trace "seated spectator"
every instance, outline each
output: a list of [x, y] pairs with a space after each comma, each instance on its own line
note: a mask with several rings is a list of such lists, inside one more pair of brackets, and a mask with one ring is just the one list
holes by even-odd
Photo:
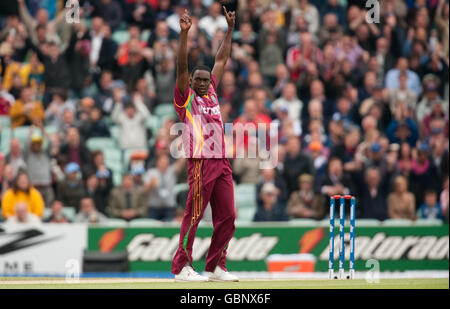
[[285, 211], [285, 207], [278, 201], [277, 196], [277, 188], [271, 183], [266, 183], [262, 188], [260, 197], [263, 202], [263, 207], [259, 207], [256, 212], [253, 221], [257, 222], [272, 221], [288, 221], [289, 219]]
[[55, 89], [52, 96], [52, 100], [49, 105], [46, 109], [45, 114], [45, 120], [46, 124], [57, 127], [61, 127], [62, 123], [63, 114], [66, 109], [70, 109], [75, 111], [75, 106], [71, 100], [67, 100], [67, 95], [65, 89]]
[[132, 149], [148, 149], [148, 144], [146, 128], [146, 121], [150, 115], [150, 113], [144, 103], [139, 100], [132, 102], [130, 98], [124, 97], [120, 93], [115, 95], [115, 105], [112, 114], [112, 120], [120, 126], [119, 146], [121, 150]]
[[125, 16], [124, 18], [129, 24], [138, 26], [142, 29], [153, 29], [155, 20], [155, 13], [152, 7], [148, 4], [146, 0], [137, 0], [132, 3], [128, 3], [126, 9]]
[[142, 166], [135, 166], [131, 168], [131, 173], [133, 176], [133, 180], [135, 188], [136, 187], [143, 187], [145, 184], [143, 178], [143, 177], [146, 172], [145, 168]]
[[288, 202], [286, 211], [288, 215], [292, 218], [309, 218], [318, 220], [323, 218], [325, 214], [325, 202], [322, 196], [315, 193], [313, 187], [314, 189], [314, 179], [312, 175], [308, 174], [303, 174], [299, 176], [298, 182], [299, 186], [299, 190], [295, 191], [291, 194]]
[[62, 210], [63, 210], [64, 205], [61, 201], [57, 200], [55, 200], [50, 204], [51, 213], [50, 217], [49, 217], [44, 221], [47, 223], [70, 223], [70, 221], [64, 214]]
[[286, 145], [286, 153], [284, 161], [283, 176], [288, 188], [288, 195], [297, 190], [298, 186], [298, 177], [303, 173], [314, 175], [315, 173], [314, 168], [314, 164], [312, 160], [308, 155], [301, 151], [301, 142], [299, 138], [293, 136], [288, 138]]
[[300, 122], [300, 118], [302, 111], [303, 106], [303, 102], [298, 99], [296, 92], [296, 87], [294, 83], [288, 82], [284, 87], [282, 92], [282, 96], [273, 102], [271, 106], [273, 112], [277, 109], [282, 107], [286, 107], [288, 111], [288, 116], [293, 120]]
[[320, 191], [323, 195], [327, 196], [340, 195], [347, 195], [355, 192], [353, 183], [349, 175], [344, 172], [342, 160], [336, 157], [331, 157], [328, 162], [327, 172], [322, 179], [320, 186]]
[[110, 115], [113, 108], [113, 88], [118, 85], [114, 82], [113, 78], [113, 74], [110, 70], [105, 70], [101, 72], [100, 78], [99, 85], [97, 94], [94, 97], [95, 105], [101, 109], [103, 115]]
[[289, 198], [285, 181], [280, 175], [278, 175], [275, 169], [263, 169], [260, 173], [262, 177], [259, 181], [256, 187], [257, 201], [258, 207], [262, 207], [263, 202], [260, 197], [260, 195], [262, 188], [266, 183], [270, 183], [274, 184], [277, 189], [277, 198], [281, 203], [285, 203]]
[[386, 74], [385, 79], [385, 87], [389, 89], [394, 89], [399, 88], [399, 76], [401, 72], [406, 73], [407, 77], [407, 88], [413, 90], [418, 97], [421, 93], [421, 86], [419, 76], [413, 71], [409, 69], [409, 63], [407, 58], [402, 57], [397, 60], [397, 64], [395, 68], [390, 69]]
[[[25, 143], [24, 157], [27, 167], [27, 172], [30, 178], [32, 184], [41, 194], [45, 202], [45, 205], [48, 207], [54, 198], [54, 192], [52, 187], [51, 160], [50, 150], [52, 146], [51, 141], [42, 123], [40, 123], [39, 126], [41, 133], [42, 131], [43, 137], [39, 132], [34, 130], [34, 127], [30, 127], [27, 143]], [[46, 145], [44, 145], [44, 136], [46, 140]]]
[[92, 13], [93, 16], [100, 16], [109, 27], [114, 30], [114, 29], [118, 28], [120, 24], [124, 18], [121, 5], [117, 1], [111, 0], [97, 0], [92, 2], [93, 7], [94, 9]]
[[92, 137], [110, 137], [110, 131], [108, 126], [102, 118], [102, 114], [101, 110], [97, 107], [93, 107], [88, 114], [88, 118], [81, 122], [79, 127], [80, 133], [86, 141], [87, 140]]
[[404, 142], [408, 142], [412, 148], [414, 147], [418, 139], [419, 135], [418, 126], [410, 115], [408, 110], [405, 104], [401, 104], [396, 107], [398, 108], [395, 115], [395, 119], [391, 121], [386, 129], [386, 135], [389, 139], [390, 143], [396, 143], [400, 144]]
[[85, 192], [82, 180], [79, 178], [80, 167], [77, 163], [71, 162], [65, 166], [65, 179], [57, 184], [57, 199], [61, 202], [68, 207], [77, 207], [79, 204], [81, 199], [85, 196]]
[[437, 101], [436, 104], [441, 104], [443, 109], [444, 113], [448, 115], [448, 104], [443, 103], [438, 91], [440, 81], [438, 77], [432, 74], [427, 74], [423, 79], [423, 84], [424, 86], [422, 98], [417, 106], [415, 115], [418, 122], [421, 123], [423, 122], [424, 118], [432, 112], [434, 102]]
[[5, 192], [2, 201], [2, 213], [3, 217], [7, 219], [11, 216], [15, 215], [15, 211], [14, 207], [18, 202], [22, 202], [26, 203], [29, 212], [39, 217], [42, 217], [44, 207], [44, 201], [39, 191], [34, 188], [31, 184], [27, 174], [20, 171], [13, 183], [13, 186]]
[[92, 224], [106, 222], [107, 220], [106, 216], [96, 210], [94, 202], [92, 198], [86, 197], [81, 199], [79, 206], [79, 211], [74, 219], [75, 224], [76, 223], [88, 223]]
[[64, 165], [73, 162], [77, 164], [81, 167], [82, 174], [84, 175], [88, 173], [92, 170], [91, 161], [91, 156], [89, 151], [85, 144], [82, 142], [79, 131], [76, 127], [68, 127], [66, 135], [64, 141], [61, 145], [58, 157], [59, 164], [63, 166]]
[[389, 190], [391, 174], [387, 173], [382, 176], [377, 168], [373, 167], [369, 167], [365, 172], [364, 179], [364, 184], [360, 187], [362, 188], [360, 200], [359, 217], [372, 219], [383, 220], [388, 219], [387, 200]]
[[14, 212], [15, 214], [8, 217], [6, 221], [6, 224], [10, 225], [11, 224], [15, 225], [16, 224], [24, 224], [28, 226], [37, 226], [41, 224], [41, 218], [36, 215], [30, 212], [29, 211], [29, 206], [26, 202], [20, 201], [14, 205]]
[[415, 198], [413, 194], [408, 191], [408, 186], [407, 179], [403, 176], [397, 176], [394, 181], [394, 188], [393, 192], [388, 195], [387, 204], [388, 210], [388, 214], [389, 218], [394, 219], [406, 219], [415, 220]]
[[172, 221], [175, 215], [176, 202], [176, 198], [174, 194], [174, 189], [177, 182], [178, 175], [182, 170], [185, 160], [181, 159], [170, 165], [169, 156], [165, 155], [161, 155], [157, 158], [156, 167], [151, 169], [144, 175], [144, 183], [145, 191], [148, 195], [149, 217], [155, 219], [165, 221]]
[[6, 165], [2, 166], [2, 154], [0, 151], [0, 201], [6, 192], [6, 191], [13, 186], [13, 184], [15, 177], [14, 170], [12, 166], [10, 165]]
[[93, 171], [96, 175], [100, 183], [101, 188], [102, 187], [109, 192], [113, 187], [113, 171], [105, 165], [104, 156], [103, 152], [100, 150], [96, 150], [92, 152]]
[[42, 121], [44, 118], [44, 108], [41, 102], [33, 100], [33, 97], [31, 88], [23, 88], [21, 91], [20, 98], [16, 100], [14, 104], [10, 107], [9, 113], [11, 120], [11, 128], [13, 129], [20, 126], [25, 126], [34, 124], [38, 121]]
[[107, 207], [107, 211], [111, 217], [120, 218], [129, 221], [136, 218], [142, 218], [146, 217], [148, 209], [146, 196], [144, 191], [142, 189], [134, 187], [132, 175], [128, 174], [124, 174], [122, 178], [122, 182], [121, 186], [117, 187], [112, 190], [109, 198], [109, 202]]
[[407, 88], [407, 83], [408, 77], [405, 71], [399, 74], [399, 87], [397, 88], [388, 89], [389, 104], [392, 114], [395, 114], [396, 110], [396, 107], [399, 102], [406, 102], [407, 106], [411, 109], [415, 110], [417, 103], [417, 94], [412, 90]]
[[[89, 175], [86, 179], [85, 186], [85, 197], [89, 197], [93, 199], [96, 209], [102, 213], [107, 215], [106, 209], [109, 197], [110, 191], [113, 185], [109, 186], [108, 185], [101, 173], [97, 174], [93, 174]], [[99, 176], [103, 178], [99, 179]]]
[[424, 203], [421, 204], [419, 208], [418, 214], [418, 218], [421, 219], [438, 219], [443, 220], [443, 214], [441, 206], [438, 200], [438, 195], [436, 191], [432, 190], [426, 190], [424, 193]]

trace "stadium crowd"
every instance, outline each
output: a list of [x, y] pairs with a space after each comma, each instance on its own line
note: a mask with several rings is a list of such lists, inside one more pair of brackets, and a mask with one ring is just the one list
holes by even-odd
[[[353, 194], [358, 201], [357, 218], [378, 219], [438, 219], [448, 222], [449, 202], [449, 128], [449, 3], [445, 0], [379, 0], [379, 16], [359, 0], [222, 0], [229, 10], [237, 10], [237, 22], [233, 36], [232, 51], [218, 93], [223, 123], [278, 123], [278, 143], [270, 151], [276, 151], [278, 159], [273, 169], [260, 169], [260, 158], [231, 158], [235, 185], [256, 185], [254, 221], [279, 221], [299, 218], [322, 219], [326, 217], [329, 197], [338, 194]], [[179, 120], [172, 113], [180, 14], [187, 8], [193, 18], [188, 44], [190, 69], [201, 64], [212, 67], [215, 55], [227, 28], [220, 2], [210, 0], [80, 0], [77, 13], [66, 7], [66, 1], [17, 0], [15, 13], [0, 12], [0, 185], [2, 216], [6, 222], [69, 222], [62, 209], [72, 207], [77, 214], [73, 222], [102, 222], [112, 218], [124, 219], [149, 218], [165, 221], [180, 220], [187, 196], [186, 190], [174, 190], [187, 181], [186, 160], [170, 156], [170, 145], [178, 136], [170, 134], [170, 127]], [[255, 140], [248, 138], [246, 147]]]

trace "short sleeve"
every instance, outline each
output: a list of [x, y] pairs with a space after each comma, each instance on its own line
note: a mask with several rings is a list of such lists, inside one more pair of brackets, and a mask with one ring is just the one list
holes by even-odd
[[187, 87], [183, 94], [179, 89], [177, 85], [175, 85], [174, 90], [174, 107], [176, 112], [179, 116], [182, 121], [184, 121], [185, 111], [185, 107], [188, 105], [190, 96], [192, 91], [190, 87]]
[[216, 92], [217, 92], [217, 80], [214, 74], [211, 73], [211, 84]]

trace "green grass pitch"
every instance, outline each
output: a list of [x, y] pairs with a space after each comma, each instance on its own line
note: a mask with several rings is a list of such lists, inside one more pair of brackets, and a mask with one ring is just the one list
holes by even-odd
[[380, 279], [379, 283], [369, 283], [364, 280], [359, 279], [355, 280], [311, 280], [307, 279], [295, 280], [242, 280], [239, 282], [230, 283], [214, 282], [194, 283], [176, 282], [170, 279], [140, 279], [136, 280], [130, 279], [80, 279], [80, 283], [66, 283], [64, 279], [58, 278], [21, 278], [4, 277], [0, 279], [0, 289], [449, 289], [449, 278], [427, 279]]

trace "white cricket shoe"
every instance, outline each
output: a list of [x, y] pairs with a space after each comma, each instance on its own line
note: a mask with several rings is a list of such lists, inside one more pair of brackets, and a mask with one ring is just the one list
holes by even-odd
[[234, 282], [238, 282], [239, 280], [237, 276], [231, 274], [227, 271], [224, 270], [218, 266], [217, 266], [214, 271], [215, 272], [205, 272], [205, 275], [208, 275], [208, 280], [211, 281], [221, 281]]
[[191, 266], [187, 265], [182, 268], [179, 274], [175, 275], [175, 281], [184, 282], [204, 282], [208, 281], [208, 278], [200, 275], [191, 267]]

